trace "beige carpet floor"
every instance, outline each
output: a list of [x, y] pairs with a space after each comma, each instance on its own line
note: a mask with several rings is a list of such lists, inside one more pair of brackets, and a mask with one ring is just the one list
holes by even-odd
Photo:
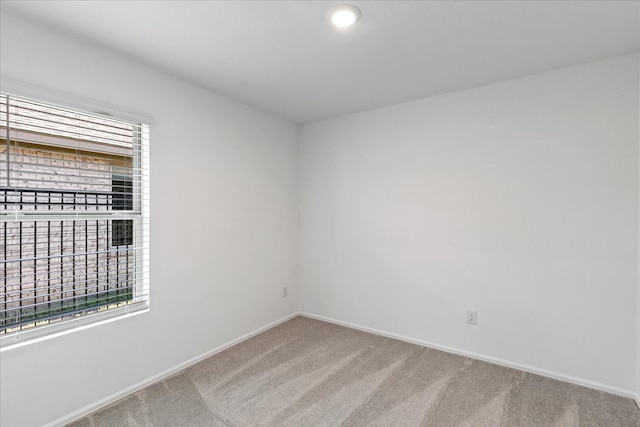
[[72, 424], [76, 427], [87, 426], [465, 426], [570, 426], [629, 427], [640, 426], [640, 411], [633, 400], [556, 380], [303, 317], [297, 317], [211, 357], [164, 380], [148, 387]]

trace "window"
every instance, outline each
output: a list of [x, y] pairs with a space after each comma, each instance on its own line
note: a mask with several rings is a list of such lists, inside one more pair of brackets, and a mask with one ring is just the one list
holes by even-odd
[[149, 214], [148, 181], [148, 126], [54, 106], [0, 93], [0, 291], [0, 344], [5, 347], [64, 330], [146, 309], [148, 305], [148, 223]]

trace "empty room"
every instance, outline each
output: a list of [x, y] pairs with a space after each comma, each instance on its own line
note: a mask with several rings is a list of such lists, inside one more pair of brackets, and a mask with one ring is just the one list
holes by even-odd
[[247, 426], [564, 426], [640, 427], [640, 1], [22, 1], [0, 0], [0, 423], [1, 427]]

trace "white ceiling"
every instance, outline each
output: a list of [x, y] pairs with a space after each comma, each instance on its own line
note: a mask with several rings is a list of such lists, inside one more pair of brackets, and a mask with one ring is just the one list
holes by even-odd
[[[13, 12], [99, 44], [217, 92], [299, 123], [309, 122], [417, 99], [633, 52], [640, 51], [640, 2], [632, 1], [457, 1], [343, 1], [104, 1], [2, 1], [2, 12]], [[328, 25], [327, 13], [335, 6], [346, 2], [357, 5], [362, 11], [362, 20], [349, 30], [339, 30]]]

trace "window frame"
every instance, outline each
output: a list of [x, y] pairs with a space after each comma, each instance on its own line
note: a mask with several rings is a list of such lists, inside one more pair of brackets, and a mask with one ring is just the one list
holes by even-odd
[[[133, 168], [141, 171], [132, 175], [132, 189], [133, 211], [114, 210], [109, 212], [109, 220], [131, 220], [135, 222], [133, 226], [133, 246], [140, 248], [140, 253], [135, 253], [134, 264], [134, 294], [131, 302], [127, 305], [55, 321], [49, 324], [37, 326], [0, 335], [0, 352], [69, 333], [147, 312], [149, 308], [149, 228], [150, 206], [149, 202], [150, 190], [149, 180], [150, 176], [149, 165], [149, 131], [151, 119], [142, 116], [126, 114], [112, 108], [106, 108], [99, 104], [90, 104], [85, 101], [70, 102], [73, 98], [61, 96], [62, 102], [52, 101], [50, 96], [39, 96], [37, 88], [31, 87], [30, 93], [25, 94], [10, 87], [21, 87], [21, 82], [2, 80], [3, 94], [17, 98], [101, 117], [125, 121], [139, 127], [139, 136], [133, 148]], [[37, 211], [27, 212], [2, 210], [0, 214], [0, 220], [9, 221], [28, 221], [69, 220], [70, 216], [61, 212], [49, 212]], [[9, 141], [11, 126], [10, 123], [6, 135], [1, 135]], [[94, 113], [97, 109], [102, 113]], [[131, 212], [139, 212], [138, 216]]]

